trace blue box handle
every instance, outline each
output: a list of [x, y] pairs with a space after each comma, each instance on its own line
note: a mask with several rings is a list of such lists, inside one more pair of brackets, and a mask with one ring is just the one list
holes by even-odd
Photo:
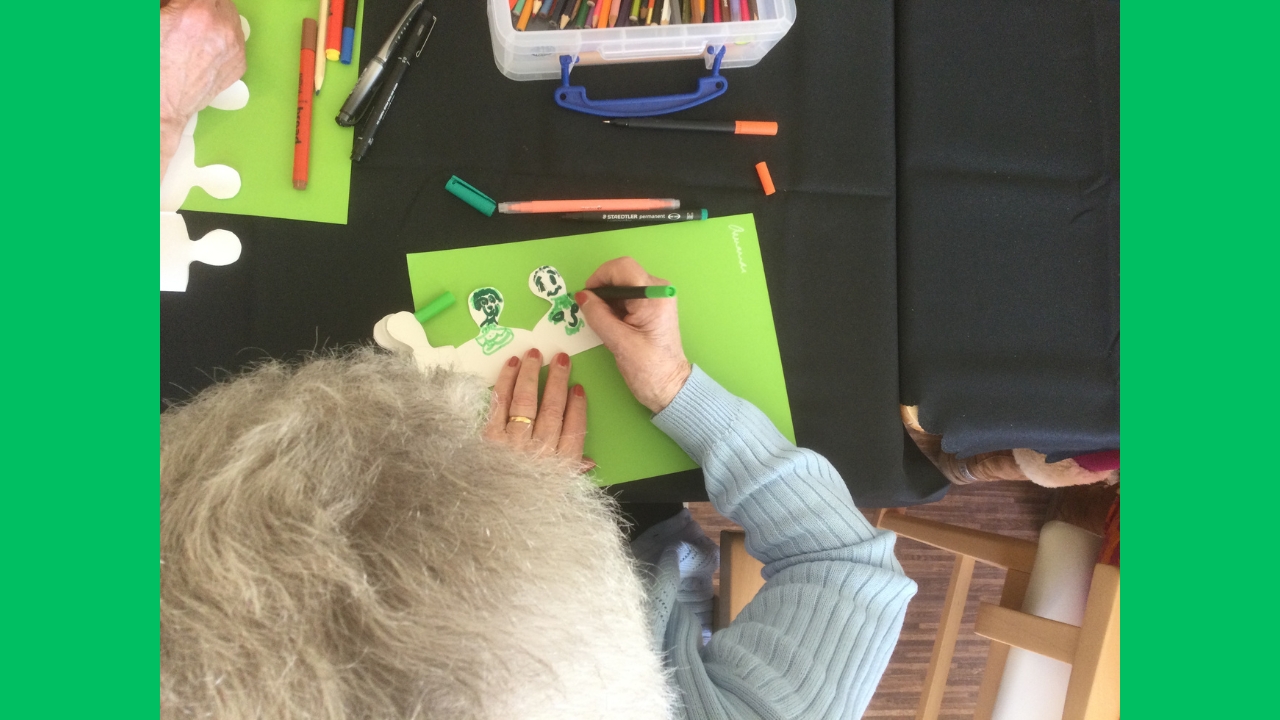
[[650, 117], [689, 109], [721, 95], [727, 91], [727, 80], [718, 73], [727, 47], [721, 46], [715, 56], [711, 75], [700, 78], [697, 91], [686, 94], [594, 101], [587, 98], [585, 87], [569, 85], [570, 71], [576, 62], [575, 56], [560, 55], [562, 69], [562, 85], [556, 89], [554, 96], [555, 102], [562, 107], [583, 113], [606, 117]]

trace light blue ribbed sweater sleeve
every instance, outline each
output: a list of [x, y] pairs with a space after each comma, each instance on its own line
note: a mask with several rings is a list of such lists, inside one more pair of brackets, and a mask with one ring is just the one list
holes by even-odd
[[727, 392], [698, 367], [672, 403], [652, 419], [703, 468], [709, 497], [719, 512], [744, 527], [748, 552], [763, 562], [766, 585], [730, 626], [716, 633], [704, 647], [698, 618], [685, 606], [669, 607], [662, 644], [682, 700], [681, 715], [690, 718], [851, 718], [861, 717], [887, 664], [917, 585], [905, 576], [893, 553], [894, 534], [873, 528], [857, 510], [841, 477], [823, 456], [791, 445], [756, 406]]

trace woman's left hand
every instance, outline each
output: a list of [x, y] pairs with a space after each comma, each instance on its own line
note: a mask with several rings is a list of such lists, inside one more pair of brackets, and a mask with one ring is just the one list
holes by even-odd
[[503, 367], [493, 389], [489, 419], [483, 433], [486, 438], [538, 456], [557, 456], [570, 462], [582, 464], [584, 472], [595, 464], [590, 461], [583, 462], [583, 452], [586, 430], [586, 393], [579, 384], [569, 388], [568, 381], [572, 361], [563, 352], [552, 359], [540, 406], [538, 400], [538, 387], [543, 355], [535, 348], [522, 358], [513, 356]]

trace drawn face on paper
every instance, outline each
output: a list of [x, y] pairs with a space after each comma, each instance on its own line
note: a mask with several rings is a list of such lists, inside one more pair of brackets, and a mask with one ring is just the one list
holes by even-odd
[[557, 297], [561, 297], [567, 294], [563, 279], [558, 270], [551, 266], [541, 266], [531, 274], [529, 282], [531, 291], [535, 294], [548, 300], [552, 300]]
[[470, 312], [477, 325], [483, 328], [487, 326], [498, 324], [498, 319], [501, 313], [504, 301], [500, 292], [491, 286], [473, 291], [468, 298]]

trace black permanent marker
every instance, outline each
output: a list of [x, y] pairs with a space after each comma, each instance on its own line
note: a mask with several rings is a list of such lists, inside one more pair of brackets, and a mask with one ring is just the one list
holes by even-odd
[[365, 106], [371, 98], [381, 79], [385, 65], [389, 62], [405, 36], [413, 26], [413, 21], [423, 6], [425, 0], [411, 0], [410, 5], [395, 28], [379, 50], [362, 71], [354, 88], [341, 108], [336, 120], [337, 124], [344, 127], [353, 126], [358, 121]]

